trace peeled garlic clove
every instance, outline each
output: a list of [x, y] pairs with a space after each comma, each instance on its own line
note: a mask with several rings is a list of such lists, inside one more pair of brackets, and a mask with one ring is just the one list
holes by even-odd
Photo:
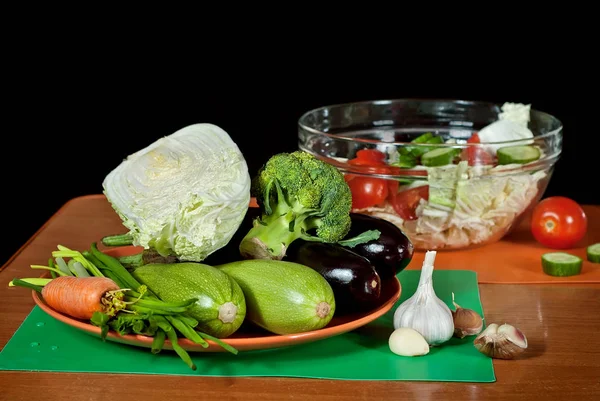
[[394, 330], [389, 338], [389, 347], [392, 352], [398, 355], [405, 356], [419, 356], [429, 354], [429, 345], [423, 336], [417, 331], [411, 328], [403, 327]]
[[528, 346], [527, 340], [524, 334], [514, 326], [507, 324], [500, 325], [492, 323], [474, 339], [474, 346], [482, 353], [493, 358], [504, 359], [512, 359], [523, 352]]
[[454, 294], [452, 294], [453, 298], [453, 303], [456, 309], [452, 313], [454, 324], [454, 336], [462, 339], [466, 336], [474, 335], [480, 333], [483, 327], [483, 320], [479, 314], [473, 310], [465, 308], [463, 308], [454, 301]]

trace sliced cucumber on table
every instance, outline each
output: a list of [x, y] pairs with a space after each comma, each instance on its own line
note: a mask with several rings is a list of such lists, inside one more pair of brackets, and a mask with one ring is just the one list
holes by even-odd
[[553, 252], [542, 255], [542, 266], [545, 273], [552, 276], [570, 276], [579, 274], [581, 272], [583, 261], [580, 257], [564, 252]]
[[596, 243], [587, 247], [587, 260], [593, 263], [600, 263], [600, 243]]
[[511, 146], [499, 148], [497, 151], [497, 155], [498, 163], [502, 165], [511, 164], [523, 164], [531, 162], [536, 160], [540, 158], [541, 154], [540, 149], [534, 146], [524, 145], [518, 145], [514, 146]]

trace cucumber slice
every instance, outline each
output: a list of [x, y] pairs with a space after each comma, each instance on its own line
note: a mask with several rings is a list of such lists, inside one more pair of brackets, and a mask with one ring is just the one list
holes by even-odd
[[457, 151], [455, 148], [439, 148], [427, 152], [421, 156], [421, 163], [425, 166], [431, 167], [447, 165], [452, 163], [456, 155]]
[[428, 139], [426, 143], [429, 144], [440, 144], [445, 142], [441, 136], [433, 136], [432, 138]]
[[[430, 150], [430, 148], [425, 146], [415, 146], [410, 149], [412, 155], [417, 158], [421, 157], [422, 155]], [[423, 143], [430, 144], [439, 144], [443, 143], [443, 138], [440, 136], [434, 136], [429, 138]]]
[[539, 148], [534, 146], [522, 145], [516, 145], [518, 146], [513, 146], [498, 148], [497, 153], [498, 163], [502, 165], [511, 164], [515, 163], [518, 164], [523, 164], [531, 162], [539, 159], [541, 154]]
[[412, 184], [416, 181], [412, 179], [406, 179], [400, 178], [402, 179], [397, 179], [399, 186], [407, 186]]
[[[427, 132], [423, 134], [422, 134], [416, 138], [411, 141], [411, 143], [426, 143], [431, 139], [434, 137], [432, 132]], [[399, 149], [399, 153], [405, 155], [413, 155], [413, 152], [415, 148], [411, 146], [407, 146]], [[420, 155], [416, 155], [417, 157]]]
[[398, 162], [393, 164], [396, 166], [402, 168], [411, 168], [417, 165], [417, 160], [410, 154], [399, 154]]
[[427, 132], [419, 136], [411, 141], [413, 143], [425, 143], [432, 138], [433, 138], [433, 133], [431, 132]]
[[553, 252], [542, 255], [542, 265], [544, 273], [553, 276], [570, 276], [579, 274], [582, 268], [583, 260], [577, 256], [562, 252]]
[[600, 243], [596, 243], [587, 247], [587, 260], [593, 263], [600, 263]]

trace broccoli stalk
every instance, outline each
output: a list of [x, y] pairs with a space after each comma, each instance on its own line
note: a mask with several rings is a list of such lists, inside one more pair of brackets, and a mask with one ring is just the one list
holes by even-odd
[[241, 256], [248, 259], [283, 259], [291, 243], [297, 239], [330, 243], [339, 243], [350, 246], [379, 238], [380, 232], [376, 230], [369, 230], [354, 238], [344, 239], [350, 230], [351, 220], [350, 216], [352, 201], [351, 192], [341, 172], [334, 167], [301, 150], [290, 153], [281, 153], [271, 157], [252, 181], [251, 192], [256, 198], [262, 215], [254, 220], [253, 226], [241, 241], [239, 248]]

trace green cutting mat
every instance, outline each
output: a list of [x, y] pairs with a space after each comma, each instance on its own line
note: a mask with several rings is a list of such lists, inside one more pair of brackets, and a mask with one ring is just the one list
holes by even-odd
[[[404, 357], [393, 354], [388, 348], [388, 339], [393, 329], [393, 314], [399, 302], [387, 314], [365, 326], [348, 333], [311, 343], [284, 348], [244, 352], [234, 355], [227, 353], [191, 353], [192, 358], [198, 367], [197, 371], [190, 370], [174, 352], [166, 351], [154, 356], [148, 349], [101, 340], [53, 319], [36, 306], [0, 353], [0, 370], [50, 371], [55, 372], [88, 372], [212, 376], [276, 376], [352, 380], [402, 380], [427, 381], [492, 382], [496, 380], [491, 359], [479, 353], [472, 345], [473, 337], [451, 340], [440, 347], [432, 348], [429, 354], [421, 357]], [[440, 270], [433, 273], [434, 285], [437, 295], [450, 306], [452, 291], [461, 306], [473, 309], [483, 315], [475, 271], [446, 271]], [[404, 271], [398, 275], [402, 285], [401, 302], [414, 293], [419, 279], [419, 271]]]

